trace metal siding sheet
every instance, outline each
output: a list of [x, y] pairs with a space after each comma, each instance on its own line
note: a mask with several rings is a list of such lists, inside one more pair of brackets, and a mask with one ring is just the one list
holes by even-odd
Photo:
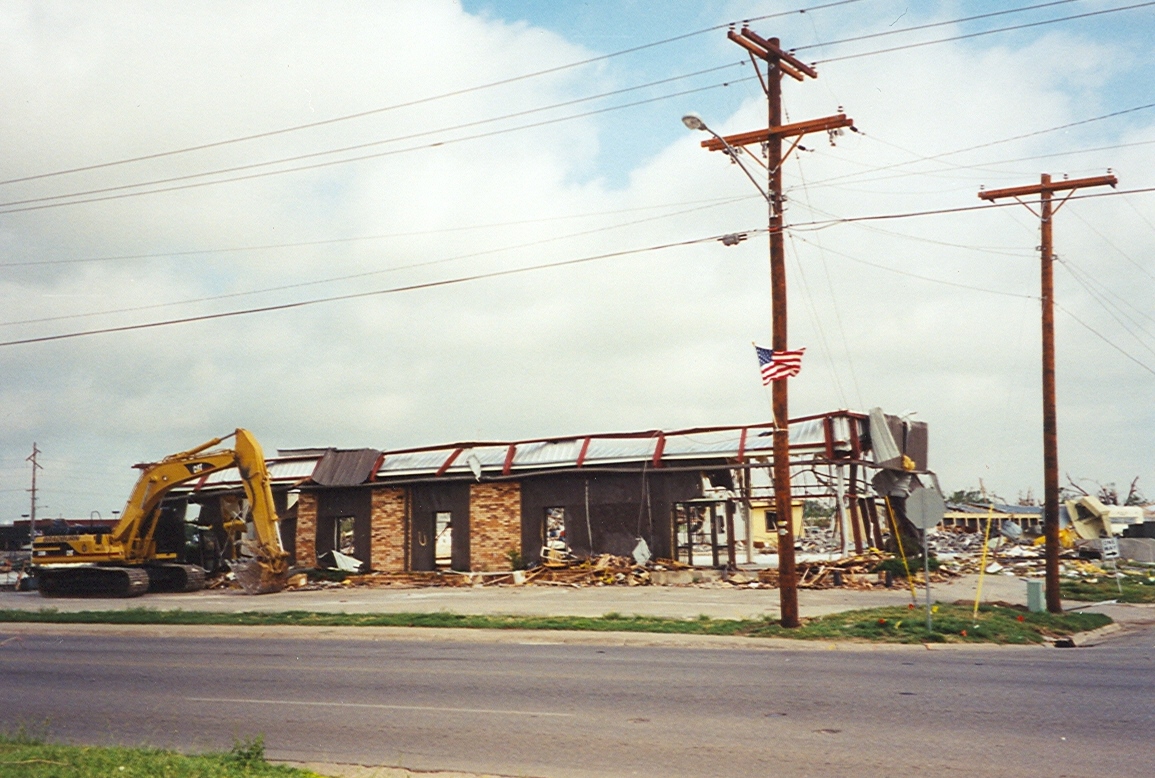
[[311, 475], [312, 481], [325, 486], [353, 486], [367, 482], [374, 473], [374, 469], [382, 453], [375, 449], [361, 449], [345, 450], [331, 449], [318, 461]]

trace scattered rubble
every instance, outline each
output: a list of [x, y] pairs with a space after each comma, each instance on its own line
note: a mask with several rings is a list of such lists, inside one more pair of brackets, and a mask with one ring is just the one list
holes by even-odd
[[[350, 573], [334, 570], [298, 570], [289, 579], [285, 590], [302, 591], [357, 587], [388, 588], [534, 586], [588, 587], [593, 586], [690, 586], [712, 588], [778, 588], [778, 571], [772, 568], [726, 570], [698, 567], [670, 559], [651, 558], [640, 564], [636, 556], [599, 555], [588, 559], [577, 557], [564, 550], [545, 547], [540, 563], [526, 570], [483, 572], [436, 571], [397, 573]], [[940, 583], [984, 569], [987, 574], [1021, 577], [1044, 577], [1045, 558], [1041, 540], [1020, 532], [996, 532], [986, 539], [983, 533], [948, 526], [931, 533], [927, 547], [939, 567], [930, 574], [931, 583]], [[798, 543], [797, 586], [803, 589], [843, 588], [861, 590], [905, 585], [898, 580], [907, 574], [906, 568], [888, 562], [897, 556], [874, 548], [835, 559], [839, 539], [830, 529], [809, 528]], [[1062, 576], [1093, 582], [1116, 575], [1092, 559], [1100, 554], [1094, 543], [1067, 536], [1060, 556]], [[1155, 577], [1155, 566], [1119, 561], [1119, 576]], [[225, 573], [208, 582], [207, 589], [241, 588], [233, 573]], [[921, 585], [924, 575], [920, 559], [911, 559], [910, 577]], [[984, 563], [984, 537], [987, 545]]]

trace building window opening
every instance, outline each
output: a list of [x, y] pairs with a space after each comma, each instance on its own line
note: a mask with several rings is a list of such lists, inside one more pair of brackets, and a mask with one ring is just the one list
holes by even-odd
[[566, 533], [566, 516], [564, 507], [551, 507], [545, 509], [544, 546], [555, 550], [568, 551], [568, 543]]
[[343, 554], [350, 556], [354, 556], [355, 552], [355, 518], [350, 516], [336, 518], [334, 522], [334, 549]]
[[434, 516], [435, 534], [435, 566], [439, 568], [451, 568], [453, 543], [452, 532], [452, 512], [435, 512]]

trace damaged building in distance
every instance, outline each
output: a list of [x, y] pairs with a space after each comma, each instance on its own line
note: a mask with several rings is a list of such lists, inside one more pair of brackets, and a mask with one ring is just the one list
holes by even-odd
[[[386, 572], [410, 572], [449, 569], [466, 572], [509, 570], [512, 566], [535, 563], [550, 548], [582, 557], [606, 553], [622, 556], [634, 554], [691, 561], [692, 548], [703, 541], [713, 548], [712, 565], [735, 564], [738, 547], [750, 553], [754, 537], [767, 537], [777, 519], [769, 477], [772, 460], [772, 423], [754, 425], [586, 435], [508, 442], [472, 442], [394, 450], [317, 448], [280, 450], [268, 463], [285, 546], [297, 567], [341, 567]], [[790, 426], [792, 484], [799, 512], [802, 499], [847, 496], [839, 523], [844, 548], [870, 546], [882, 539], [873, 499], [867, 499], [870, 476], [880, 465], [872, 456], [869, 416], [844, 410], [793, 420]], [[244, 514], [243, 493], [235, 472], [221, 470], [171, 496], [168, 515], [193, 517], [214, 547], [223, 546], [226, 527], [239, 527]], [[921, 472], [927, 469], [927, 425], [886, 416], [889, 437]]]

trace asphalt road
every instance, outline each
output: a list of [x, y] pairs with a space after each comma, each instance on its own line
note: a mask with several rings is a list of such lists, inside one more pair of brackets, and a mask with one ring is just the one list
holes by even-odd
[[180, 635], [89, 630], [37, 632], [31, 625], [0, 625], [0, 715], [5, 725], [47, 723], [52, 737], [74, 742], [140, 744], [195, 750], [228, 748], [234, 737], [265, 736], [269, 757], [300, 761], [396, 765], [425, 770], [459, 770], [527, 776], [1005, 776], [1149, 776], [1155, 719], [1155, 631], [1150, 626], [1090, 648], [867, 649], [859, 650], [632, 647], [619, 645], [553, 644], [549, 633], [515, 633], [494, 642], [347, 637], [258, 639], [203, 628]]

